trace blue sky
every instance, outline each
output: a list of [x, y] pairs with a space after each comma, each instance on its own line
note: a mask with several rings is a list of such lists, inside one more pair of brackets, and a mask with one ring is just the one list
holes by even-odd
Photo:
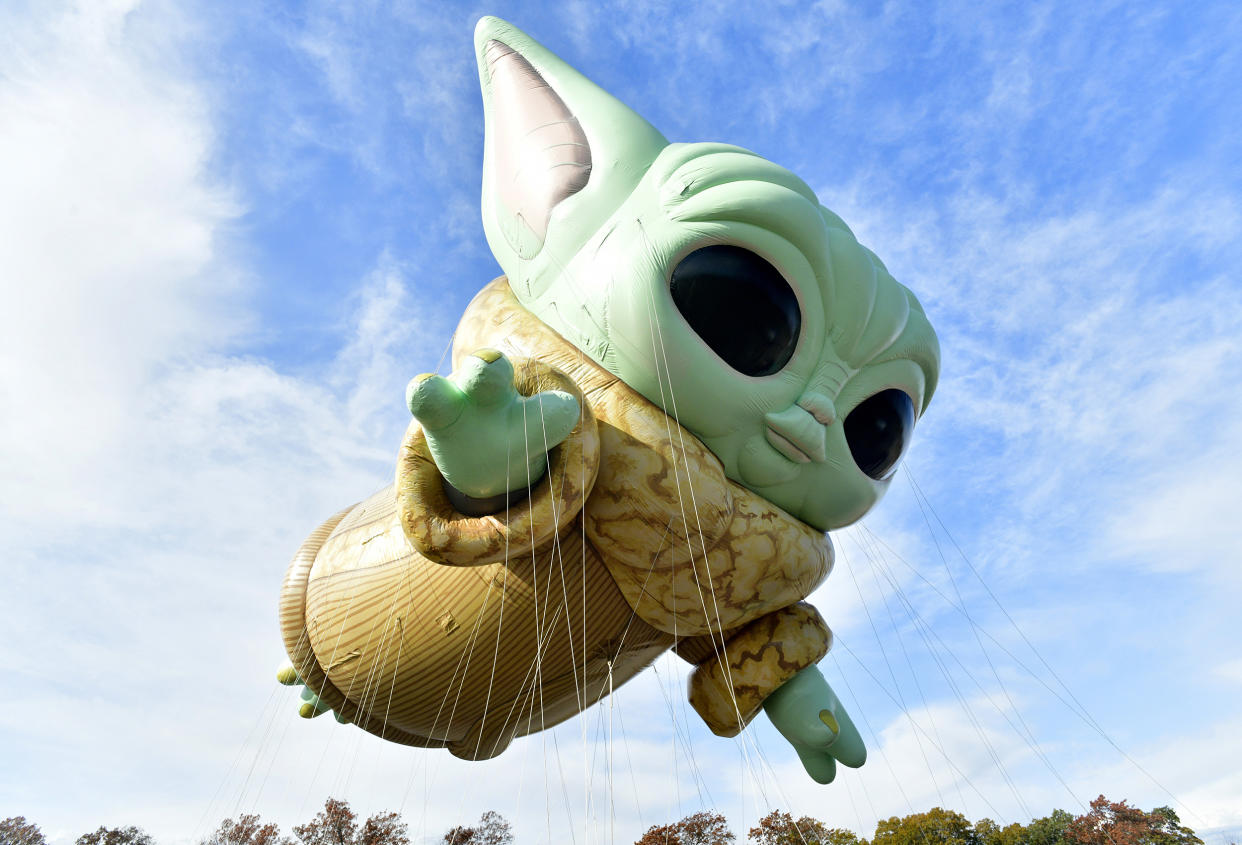
[[[871, 833], [876, 819], [940, 804], [1010, 822], [1080, 806], [1100, 793], [1150, 807], [1175, 801], [1184, 821], [1203, 831], [1242, 827], [1240, 574], [1242, 272], [1242, 14], [1230, 3], [1011, 4], [565, 3], [554, 13], [536, 3], [195, 4], [118, 1], [76, 4], [14, 3], [0, 9], [0, 375], [0, 532], [5, 611], [0, 619], [0, 817], [24, 813], [61, 844], [98, 825], [141, 824], [164, 843], [189, 842], [225, 815], [254, 810], [289, 827], [334, 793], [364, 811], [402, 807], [416, 834], [432, 837], [493, 807], [515, 821], [520, 841], [632, 841], [646, 826], [715, 805], [741, 832], [774, 805]], [[860, 526], [840, 533], [838, 569], [814, 598], [839, 638], [823, 668], [855, 712], [873, 757], [826, 789], [807, 782], [778, 736], [758, 723], [743, 742], [713, 739], [682, 704], [685, 668], [666, 660], [598, 710], [480, 765], [388, 745], [324, 719], [304, 723], [271, 675], [281, 658], [274, 597], [288, 557], [318, 520], [387, 483], [405, 419], [402, 392], [411, 375], [437, 368], [464, 303], [497, 272], [478, 218], [483, 123], [470, 33], [482, 13], [509, 18], [645, 116], [672, 140], [722, 140], [752, 149], [798, 173], [925, 303], [945, 350], [942, 384], [892, 492]], [[1068, 698], [1023, 635], [1133, 763], [1049, 692]], [[614, 715], [614, 781], [605, 787], [606, 723]], [[981, 635], [948, 603], [958, 595]]]

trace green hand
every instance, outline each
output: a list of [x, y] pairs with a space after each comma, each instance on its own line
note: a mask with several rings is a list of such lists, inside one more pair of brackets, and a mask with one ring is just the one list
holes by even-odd
[[837, 761], [852, 768], [860, 767], [866, 760], [866, 748], [850, 717], [816, 665], [802, 670], [766, 699], [763, 706], [770, 720], [793, 746], [809, 775], [820, 784], [830, 783], [835, 778]]
[[[277, 679], [280, 684], [290, 686], [301, 684], [303, 688], [301, 694], [302, 703], [299, 707], [299, 714], [304, 718], [313, 718], [332, 709], [310, 689], [299, 675], [291, 663], [287, 662], [277, 671]], [[338, 722], [345, 723], [349, 720], [334, 712], [334, 716]]]
[[547, 469], [547, 451], [567, 438], [578, 421], [580, 411], [576, 397], [562, 391], [546, 391], [526, 398], [515, 389], [513, 366], [501, 352], [485, 348], [469, 355], [458, 370], [446, 378], [431, 373], [414, 377], [407, 389], [407, 402], [414, 417], [421, 423], [436, 466], [451, 486], [470, 497], [484, 499], [523, 489], [539, 480]]

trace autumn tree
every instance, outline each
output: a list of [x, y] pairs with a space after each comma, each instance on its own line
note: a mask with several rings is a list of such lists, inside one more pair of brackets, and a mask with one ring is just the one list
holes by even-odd
[[974, 829], [981, 845], [1028, 845], [1028, 828], [1018, 823], [1012, 823], [1002, 828], [990, 818], [984, 818], [974, 823]]
[[311, 822], [293, 827], [293, 833], [303, 845], [354, 845], [357, 832], [357, 817], [350, 807], [348, 802], [329, 797], [326, 801], [323, 809]]
[[359, 829], [357, 814], [352, 811], [348, 802], [328, 797], [322, 811], [309, 823], [293, 827], [293, 833], [303, 845], [409, 845], [408, 828], [396, 813], [384, 812], [371, 815]]
[[140, 828], [131, 825], [127, 827], [110, 829], [102, 826], [93, 832], [81, 835], [76, 841], [76, 845], [155, 845], [153, 838]]
[[635, 845], [731, 845], [736, 839], [729, 827], [724, 816], [713, 811], [701, 811], [670, 825], [652, 826]]
[[1075, 818], [1067, 826], [1064, 839], [1072, 845], [1204, 845], [1192, 829], [1181, 825], [1179, 817], [1170, 807], [1160, 807], [1148, 813], [1123, 801], [1113, 803], [1101, 795], [1092, 801], [1088, 812]]
[[457, 826], [446, 832], [442, 841], [443, 845], [512, 845], [514, 839], [510, 825], [499, 813], [490, 810], [483, 813], [478, 823], [473, 827]]
[[396, 812], [383, 812], [374, 814], [365, 821], [357, 839], [358, 845], [409, 845], [408, 826]]
[[22, 816], [16, 816], [0, 821], [0, 845], [46, 845], [46, 839], [37, 825], [30, 823]]
[[879, 822], [871, 845], [982, 845], [979, 834], [969, 820], [958, 812], [936, 807], [926, 812], [914, 814], [900, 818], [894, 817]]
[[262, 824], [258, 814], [242, 814], [236, 819], [227, 819], [221, 822], [217, 830], [201, 841], [200, 845], [291, 845], [291, 840], [280, 835], [278, 826], [274, 823]]
[[789, 813], [773, 810], [770, 814], [759, 821], [758, 825], [749, 831], [747, 840], [758, 845], [867, 845], [866, 840], [862, 839], [850, 830], [830, 827], [822, 821], [806, 816], [794, 820]]

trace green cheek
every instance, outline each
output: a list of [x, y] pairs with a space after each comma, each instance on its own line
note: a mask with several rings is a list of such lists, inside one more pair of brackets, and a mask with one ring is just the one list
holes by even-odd
[[[777, 485], [792, 481], [799, 474], [801, 467], [776, 452], [766, 441], [762, 434], [755, 434], [745, 443], [737, 457], [737, 464], [740, 480], [744, 485], [752, 489]], [[714, 450], [714, 444], [709, 444]]]

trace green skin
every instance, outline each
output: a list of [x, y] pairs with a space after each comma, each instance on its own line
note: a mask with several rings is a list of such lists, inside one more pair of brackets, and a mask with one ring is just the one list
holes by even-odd
[[[514, 387], [512, 365], [503, 354], [486, 348], [469, 355], [460, 370], [447, 378], [425, 373], [410, 381], [406, 397], [412, 413], [422, 426], [438, 467], [452, 485], [472, 496], [482, 498], [535, 484], [547, 469], [546, 451], [564, 441], [578, 420], [579, 408], [575, 397], [560, 391], [547, 391], [525, 398]], [[834, 780], [837, 762], [853, 767], [861, 766], [867, 757], [864, 744], [848, 714], [818, 668], [812, 665], [795, 675], [764, 702], [764, 710], [782, 735], [792, 744], [810, 777], [824, 785]], [[304, 684], [298, 714], [311, 719], [332, 709]], [[288, 686], [303, 683], [290, 663], [278, 670], [277, 681]], [[347, 721], [335, 713], [338, 722]]]
[[580, 411], [576, 398], [562, 391], [545, 391], [530, 397], [521, 396], [514, 387], [514, 369], [506, 357], [496, 350], [482, 349], [467, 357], [460, 370], [446, 378], [429, 373], [415, 377], [407, 388], [407, 405], [422, 427], [435, 463], [450, 485], [469, 496], [481, 499], [525, 488], [537, 482], [547, 469], [547, 452], [567, 438], [577, 422]]
[[[476, 27], [475, 40], [486, 122], [482, 206], [486, 239], [520, 303], [566, 339], [674, 418], [716, 454], [728, 476], [814, 528], [827, 531], [853, 523], [885, 493], [891, 477], [871, 479], [855, 466], [841, 423], [860, 402], [887, 388], [905, 391], [919, 414], [927, 408], [939, 374], [939, 348], [935, 333], [917, 300], [795, 174], [748, 151], [721, 144], [670, 144], [653, 126], [516, 27], [487, 16]], [[424, 429], [436, 464], [450, 485], [478, 499], [534, 484], [546, 470], [546, 452], [567, 437], [579, 414], [575, 399], [558, 391], [522, 398], [513, 386], [511, 366], [498, 352], [483, 349], [447, 379], [427, 374], [412, 380], [406, 399]], [[751, 378], [735, 371], [703, 342], [676, 308], [668, 288], [671, 270], [690, 252], [713, 243], [748, 248], [775, 267], [797, 295], [802, 324], [797, 347], [781, 373]], [[837, 762], [856, 768], [867, 755], [851, 719], [816, 666], [803, 669], [768, 698], [764, 710], [817, 782], [831, 782]], [[548, 197], [540, 181], [515, 178], [523, 173], [555, 171], [547, 150], [567, 146], [563, 137], [532, 150], [518, 142], [545, 128], [521, 123], [524, 104], [513, 107], [511, 90], [488, 48], [498, 41], [540, 76], [581, 128], [592, 161], [587, 182], [554, 197], [545, 220], [538, 215]], [[300, 708], [305, 717], [327, 709], [311, 692]], [[290, 666], [281, 683], [299, 683]]]
[[[764, 702], [763, 709], [778, 730], [794, 748], [806, 771], [817, 783], [828, 784], [835, 779], [837, 762], [853, 768], [861, 767], [866, 759], [866, 748], [853, 722], [817, 666], [811, 666], [801, 671], [783, 685]], [[277, 682], [290, 686], [302, 684], [299, 714], [304, 718], [313, 718], [329, 711], [330, 707], [305, 685], [290, 662], [277, 671]], [[347, 723], [347, 719], [334, 712], [337, 722]]]
[[[513, 384], [513, 369], [505, 357], [494, 350], [480, 350], [467, 358], [460, 373], [455, 373], [448, 379], [425, 375], [414, 378], [406, 392], [411, 411], [423, 426], [438, 467], [450, 483], [475, 497], [491, 496], [534, 484], [546, 469], [546, 451], [564, 440], [577, 420], [578, 408], [573, 396], [554, 390], [527, 397], [520, 396]], [[837, 760], [850, 767], [860, 767], [867, 757], [864, 744], [847, 712], [816, 665], [801, 670], [764, 702], [764, 711], [783, 736], [793, 745], [808, 774], [819, 783], [828, 784], [835, 777]], [[549, 418], [546, 443], [538, 420], [529, 410], [538, 403]], [[505, 461], [509, 456], [536, 453], [543, 461]], [[325, 708], [313, 695], [302, 708]], [[526, 466], [525, 474], [514, 474], [514, 467]], [[467, 478], [474, 487], [463, 488]], [[500, 467], [509, 467], [502, 476]]]

